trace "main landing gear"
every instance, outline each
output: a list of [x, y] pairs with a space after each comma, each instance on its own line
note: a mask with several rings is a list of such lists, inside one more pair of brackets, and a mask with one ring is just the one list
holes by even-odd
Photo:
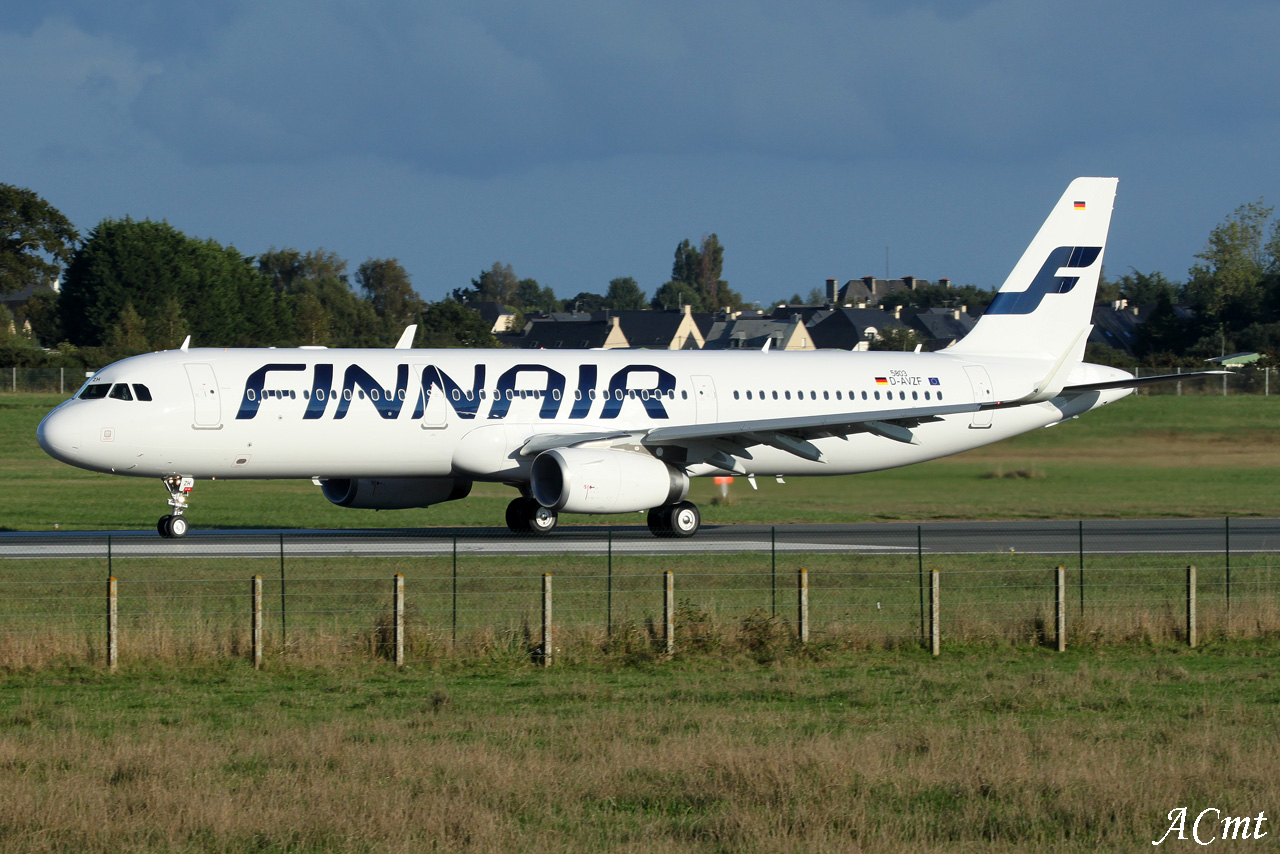
[[513, 533], [547, 534], [556, 527], [558, 520], [557, 512], [540, 504], [537, 500], [531, 497], [521, 496], [511, 501], [506, 510], [506, 524]]
[[658, 507], [649, 510], [647, 520], [650, 531], [657, 537], [672, 538], [687, 538], [695, 535], [700, 526], [700, 514], [695, 504], [686, 501], [675, 504]]
[[157, 524], [157, 531], [163, 538], [183, 538], [189, 530], [189, 524], [182, 515], [187, 508], [188, 496], [194, 486], [194, 478], [174, 475], [163, 479], [164, 484], [170, 494], [168, 504], [174, 508], [174, 512], [161, 517]]

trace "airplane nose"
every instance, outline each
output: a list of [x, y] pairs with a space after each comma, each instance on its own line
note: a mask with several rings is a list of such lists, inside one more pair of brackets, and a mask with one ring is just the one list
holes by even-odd
[[64, 462], [72, 462], [71, 457], [79, 452], [82, 442], [82, 421], [79, 413], [62, 409], [55, 409], [42, 420], [37, 430], [38, 445], [49, 455]]

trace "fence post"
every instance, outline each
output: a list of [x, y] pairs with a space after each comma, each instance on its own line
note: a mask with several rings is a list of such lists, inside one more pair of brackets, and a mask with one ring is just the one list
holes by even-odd
[[939, 572], [936, 568], [931, 570], [930, 599], [930, 648], [932, 656], [938, 656], [940, 652], [940, 595]]
[[797, 575], [798, 587], [798, 636], [800, 644], [806, 644], [809, 639], [809, 587], [807, 569], [800, 568]]
[[664, 628], [665, 654], [669, 657], [673, 655], [675, 642], [674, 633], [674, 593], [673, 584], [674, 572], [667, 569], [664, 573]]
[[926, 630], [925, 613], [925, 600], [923, 566], [922, 526], [917, 524], [917, 555], [918, 591], [921, 641], [924, 642]]
[[1058, 565], [1055, 571], [1055, 626], [1057, 651], [1062, 652], [1066, 651], [1065, 581], [1066, 577], [1064, 565]]
[[1188, 646], [1193, 648], [1197, 645], [1196, 626], [1196, 569], [1195, 565], [1189, 565], [1186, 571], [1187, 632]]
[[457, 642], [458, 608], [458, 584], [457, 561], [457, 545], [458, 539], [455, 534], [452, 539], [452, 643], [455, 647]]
[[771, 616], [776, 618], [777, 614], [776, 585], [776, 526], [771, 526]]
[[284, 546], [284, 533], [279, 533], [279, 561], [280, 583], [280, 605], [281, 627], [281, 644], [282, 652], [287, 651], [286, 592], [286, 580]]
[[541, 662], [542, 666], [550, 666], [553, 658], [552, 593], [552, 577], [550, 573], [543, 574], [542, 621], [542, 651]]
[[402, 573], [397, 573], [394, 578], [393, 599], [393, 638], [394, 662], [397, 667], [402, 667], [404, 662], [405, 609], [404, 588], [404, 577]]
[[261, 669], [263, 661], [263, 614], [262, 577], [255, 574], [252, 578], [251, 591], [252, 595], [251, 616], [251, 640], [253, 663], [254, 669]]
[[1225, 598], [1226, 614], [1228, 618], [1227, 628], [1229, 632], [1230, 626], [1229, 620], [1231, 609], [1231, 556], [1230, 533], [1230, 516], [1224, 518], [1225, 554]]
[[607, 607], [607, 621], [606, 625], [607, 637], [612, 638], [612, 608], [613, 574], [612, 535], [612, 529], [610, 528], [607, 533], [608, 540], [607, 585], [606, 605]]
[[112, 671], [116, 671], [118, 664], [118, 619], [117, 604], [118, 598], [117, 579], [112, 575], [107, 581], [107, 634], [106, 657], [108, 669]]

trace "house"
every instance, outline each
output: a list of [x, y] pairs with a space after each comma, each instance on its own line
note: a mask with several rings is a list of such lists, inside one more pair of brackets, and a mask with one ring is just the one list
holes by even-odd
[[510, 332], [517, 316], [514, 312], [499, 303], [490, 301], [486, 302], [469, 303], [468, 307], [477, 312], [489, 327], [491, 333], [497, 335]]
[[916, 333], [922, 344], [922, 349], [930, 351], [939, 350], [952, 345], [965, 336], [976, 325], [976, 320], [967, 313], [967, 307], [953, 308], [903, 309], [900, 316], [903, 322]]
[[[827, 279], [826, 296], [828, 302], [837, 305], [848, 305], [869, 308], [877, 308], [884, 297], [905, 290], [915, 290], [920, 287], [930, 285], [930, 281], [910, 276], [906, 276], [899, 279], [879, 279], [872, 276], [865, 276], [859, 279], [851, 279], [842, 287], [837, 288], [837, 280], [832, 278]], [[939, 285], [950, 287], [951, 281], [947, 276], [938, 280]]]
[[736, 349], [761, 350], [768, 341], [771, 350], [813, 350], [817, 348], [813, 341], [812, 334], [804, 322], [804, 316], [800, 312], [781, 316], [766, 316], [758, 312], [729, 312], [712, 323], [706, 343], [706, 349]]
[[706, 330], [710, 328], [712, 315], [692, 312], [691, 307], [686, 305], [677, 310], [631, 310], [608, 312], [618, 319], [621, 331], [627, 343], [623, 345], [636, 349], [660, 349], [673, 350], [702, 349], [706, 342]]
[[523, 334], [507, 339], [511, 345], [524, 349], [605, 349], [626, 348], [628, 344], [620, 328], [617, 317], [607, 317], [608, 312], [561, 312], [539, 317], [529, 317]]

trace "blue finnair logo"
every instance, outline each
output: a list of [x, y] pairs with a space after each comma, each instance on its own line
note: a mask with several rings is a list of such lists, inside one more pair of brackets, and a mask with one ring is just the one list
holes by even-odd
[[1079, 280], [1079, 276], [1059, 276], [1058, 272], [1061, 268], [1084, 270], [1091, 266], [1102, 252], [1101, 247], [1074, 247], [1062, 246], [1052, 251], [1026, 291], [1016, 293], [1004, 292], [998, 293], [986, 311], [986, 315], [1024, 315], [1034, 312], [1047, 294], [1063, 294], [1071, 291]]
[[[620, 417], [625, 400], [642, 407], [649, 419], [668, 419], [664, 402], [675, 399], [676, 376], [651, 364], [629, 364], [614, 372], [605, 384], [598, 381], [598, 365], [580, 364], [576, 386], [570, 390], [565, 374], [540, 364], [517, 364], [507, 369], [486, 388], [487, 366], [476, 363], [469, 385], [464, 385], [434, 365], [421, 366], [416, 391], [410, 387], [410, 365], [397, 364], [394, 377], [377, 378], [357, 363], [346, 366], [339, 386], [332, 363], [310, 366], [311, 376], [302, 385], [311, 387], [306, 393], [272, 386], [297, 386], [296, 382], [285, 383], [282, 376], [272, 382], [271, 375], [306, 372], [309, 366], [299, 363], [268, 363], [253, 371], [246, 380], [236, 420], [253, 420], [265, 400], [304, 397], [306, 404], [302, 420], [344, 419], [353, 406], [372, 406], [383, 419], [396, 419], [408, 411], [412, 420], [423, 419], [431, 395], [440, 395], [460, 420], [477, 419], [483, 402], [488, 404], [487, 419], [504, 419], [515, 401], [530, 398], [540, 401], [538, 419], [554, 419], [568, 405], [568, 419], [585, 419], [599, 401], [597, 418], [612, 419]], [[411, 409], [405, 405], [416, 396]]]

